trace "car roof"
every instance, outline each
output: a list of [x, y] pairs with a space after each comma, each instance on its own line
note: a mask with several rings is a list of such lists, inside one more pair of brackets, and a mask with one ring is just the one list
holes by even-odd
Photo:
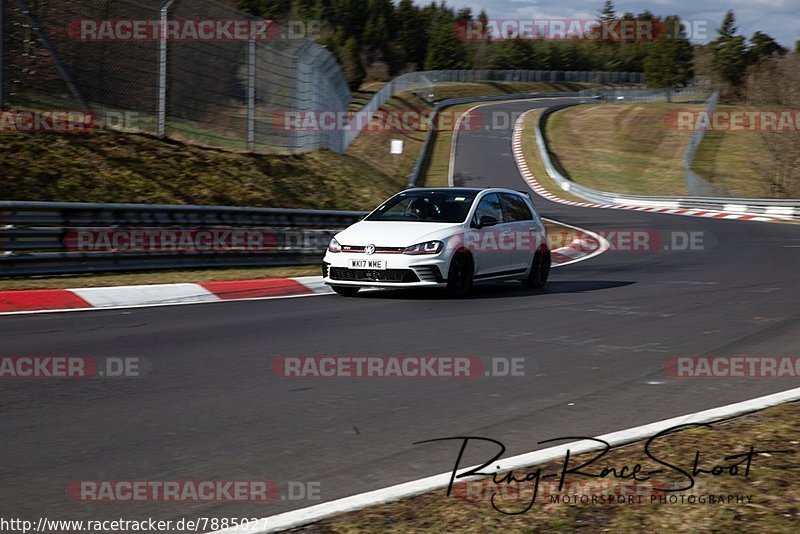
[[445, 187], [438, 187], [436, 188], [412, 188], [404, 190], [403, 193], [416, 191], [417, 192], [422, 192], [426, 191], [458, 194], [463, 193], [497, 192], [511, 193], [519, 195], [527, 195], [527, 192], [515, 191], [510, 189], [494, 187], [486, 188], [471, 188], [461, 187], [457, 188]]

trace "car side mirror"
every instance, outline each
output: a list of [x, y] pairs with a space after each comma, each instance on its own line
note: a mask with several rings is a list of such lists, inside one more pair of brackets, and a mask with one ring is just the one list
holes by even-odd
[[494, 226], [498, 224], [498, 221], [494, 216], [485, 215], [480, 217], [477, 227], [479, 229], [486, 227]]

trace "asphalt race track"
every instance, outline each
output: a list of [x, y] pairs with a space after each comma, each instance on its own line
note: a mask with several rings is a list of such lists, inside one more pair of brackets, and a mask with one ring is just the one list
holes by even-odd
[[[0, 385], [1, 469], [0, 495], [4, 516], [79, 519], [217, 517], [260, 517], [317, 503], [304, 500], [265, 504], [79, 503], [67, 498], [66, 486], [74, 480], [274, 480], [284, 487], [288, 481], [319, 482], [322, 500], [330, 500], [450, 470], [458, 451], [454, 442], [412, 446], [413, 442], [447, 436], [482, 435], [504, 441], [508, 456], [545, 447], [536, 442], [562, 436], [592, 436], [797, 387], [795, 379], [680, 379], [667, 377], [662, 367], [671, 356], [728, 355], [796, 355], [800, 338], [799, 288], [800, 226], [720, 220], [627, 211], [568, 207], [533, 197], [542, 215], [596, 231], [703, 232], [704, 250], [611, 251], [582, 263], [556, 269], [545, 291], [525, 291], [517, 283], [479, 288], [471, 299], [451, 302], [436, 294], [412, 292], [372, 292], [353, 299], [330, 296], [139, 309], [0, 317], [2, 354], [16, 356], [144, 357], [153, 367], [140, 379], [44, 380], [6, 380]], [[286, 355], [438, 355], [525, 358], [525, 377], [452, 379], [281, 379], [270, 373], [270, 359]], [[511, 131], [476, 131], [459, 134], [455, 173], [456, 185], [526, 188], [511, 156]], [[493, 104], [494, 111], [520, 112], [552, 101]], [[488, 450], [474, 449], [464, 463], [481, 461]]]

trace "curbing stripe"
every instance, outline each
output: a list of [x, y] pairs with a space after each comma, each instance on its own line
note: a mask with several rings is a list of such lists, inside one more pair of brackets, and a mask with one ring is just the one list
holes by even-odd
[[252, 298], [308, 294], [314, 292], [294, 279], [268, 279], [266, 280], [224, 281], [206, 282], [198, 284], [222, 300], [236, 300]]
[[67, 290], [34, 290], [32, 291], [8, 291], [0, 292], [0, 310], [12, 312], [27, 312], [52, 309], [87, 309], [93, 306], [85, 300], [71, 291]]
[[[242, 526], [216, 531], [210, 534], [263, 534], [281, 531], [310, 524], [333, 516], [399, 500], [443, 488], [448, 486], [452, 473], [448, 472], [352, 496], [313, 506], [260, 519], [257, 524], [266, 524], [265, 528], [256, 530]], [[632, 428], [609, 433], [596, 438], [608, 442], [613, 448], [651, 437], [660, 432], [678, 425], [693, 423], [708, 423], [727, 419], [780, 404], [800, 400], [800, 387], [781, 392], [716, 408], [688, 414]], [[564, 457], [568, 449], [572, 455], [603, 449], [595, 441], [583, 440], [507, 458], [498, 462], [498, 472], [539, 465]], [[473, 480], [481, 477], [465, 477], [458, 482]], [[479, 466], [465, 467], [462, 473]]]
[[219, 297], [197, 284], [185, 283], [187, 284], [168, 284], [89, 288], [74, 289], [69, 290], [85, 300], [94, 308], [134, 306], [153, 304], [178, 303], [187, 303], [219, 301]]
[[[121, 309], [175, 305], [196, 304], [226, 301], [259, 300], [332, 294], [333, 290], [323, 283], [321, 275], [280, 279], [271, 279], [193, 283], [86, 288], [55, 290], [12, 291], [0, 292], [0, 316], [37, 313]], [[552, 251], [554, 261], [553, 268], [584, 261], [608, 249], [608, 245], [602, 237], [587, 230], [549, 219], [543, 219], [580, 232], [585, 237], [569, 246]], [[600, 244], [587, 252], [586, 241]]]
[[329, 294], [334, 293], [332, 289], [322, 281], [322, 276], [310, 277], [299, 277], [292, 279], [305, 286], [310, 291], [317, 294]]
[[[562, 199], [544, 188], [533, 175], [522, 154], [522, 123], [528, 114], [541, 108], [535, 108], [525, 112], [516, 121], [512, 138], [512, 149], [520, 174], [537, 195], [550, 201], [565, 205], [604, 209], [618, 209], [687, 216], [694, 216], [735, 220], [780, 223], [787, 222], [795, 213], [795, 209], [791, 207], [766, 207], [766, 214], [782, 218], [755, 216], [752, 211], [744, 213], [751, 209], [745, 205], [726, 205], [723, 210], [728, 206], [732, 207], [734, 212], [701, 210], [682, 208], [679, 201], [637, 201], [637, 205], [623, 198], [614, 198], [613, 201], [621, 203], [612, 205], [595, 203], [585, 201], [581, 202]], [[570, 189], [567, 183], [566, 191]], [[640, 205], [645, 204], [651, 207]]]

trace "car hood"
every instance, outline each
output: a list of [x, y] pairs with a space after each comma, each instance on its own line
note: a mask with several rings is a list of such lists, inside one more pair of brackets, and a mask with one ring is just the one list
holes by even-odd
[[451, 235], [453, 229], [461, 228], [461, 223], [402, 222], [378, 221], [362, 221], [353, 225], [336, 235], [337, 240], [341, 245], [362, 246], [373, 244], [377, 246], [394, 247], [408, 246], [431, 240], [443, 239]]

